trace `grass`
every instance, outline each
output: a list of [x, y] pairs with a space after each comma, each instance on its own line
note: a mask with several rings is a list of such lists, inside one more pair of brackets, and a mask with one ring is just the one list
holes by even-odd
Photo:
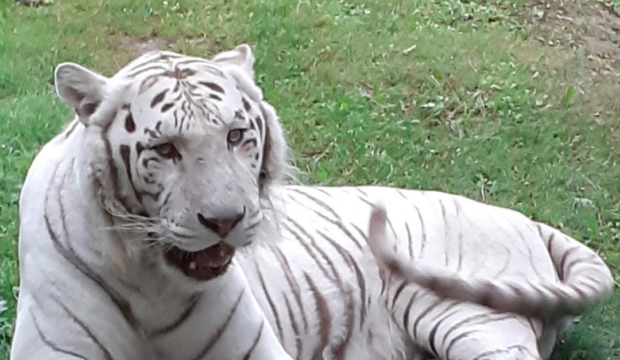
[[[68, 120], [71, 112], [57, 100], [49, 84], [56, 63], [72, 60], [110, 76], [135, 55], [136, 44], [151, 37], [183, 53], [205, 56], [245, 41], [255, 46], [258, 79], [269, 101], [278, 109], [305, 183], [340, 184], [378, 184], [448, 191], [521, 211], [531, 217], [558, 227], [602, 253], [618, 279], [620, 271], [620, 132], [616, 121], [620, 116], [614, 85], [619, 81], [613, 65], [607, 65], [607, 72], [593, 71], [592, 56], [578, 39], [569, 45], [547, 46], [528, 17], [533, 6], [524, 0], [275, 0], [148, 1], [114, 0], [56, 0], [50, 6], [26, 7], [9, 0], [0, 1], [0, 300], [0, 359], [8, 358], [15, 311], [17, 273], [18, 196], [25, 173], [39, 146], [49, 140]], [[591, 360], [620, 359], [620, 291], [609, 302], [587, 313], [558, 347], [553, 360]], [[609, 8], [619, 7], [620, 3], [612, 1]]]

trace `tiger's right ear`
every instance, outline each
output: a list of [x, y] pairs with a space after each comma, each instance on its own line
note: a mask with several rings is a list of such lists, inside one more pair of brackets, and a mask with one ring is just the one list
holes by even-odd
[[61, 100], [74, 108], [81, 122], [86, 126], [90, 117], [98, 108], [105, 96], [105, 89], [108, 79], [79, 65], [72, 63], [62, 63], [57, 66], [54, 74], [56, 91]]
[[230, 50], [221, 52], [214, 55], [211, 60], [215, 62], [220, 63], [224, 65], [234, 65], [239, 66], [254, 82], [254, 69], [255, 57], [252, 48], [247, 44], [241, 44]]

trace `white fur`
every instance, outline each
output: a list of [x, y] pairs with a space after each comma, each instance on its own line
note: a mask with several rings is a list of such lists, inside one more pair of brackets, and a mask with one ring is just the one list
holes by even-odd
[[[174, 63], [181, 55], [170, 53], [149, 53], [127, 65], [109, 80], [79, 67], [66, 65], [57, 75], [60, 96], [72, 106], [82, 104], [82, 99], [102, 99], [94, 112], [82, 111], [82, 116], [43, 148], [30, 167], [20, 199], [20, 298], [10, 360], [104, 358], [125, 359], [190, 360], [198, 355], [228, 316], [233, 303], [244, 293], [235, 318], [205, 359], [242, 359], [263, 321], [266, 325], [251, 359], [350, 360], [372, 360], [421, 359], [421, 350], [435, 348], [439, 356], [472, 360], [489, 351], [488, 359], [539, 359], [547, 356], [559, 331], [538, 319], [498, 312], [476, 304], [443, 299], [417, 285], [407, 284], [385, 272], [366, 247], [372, 205], [380, 198], [387, 210], [385, 219], [396, 255], [452, 272], [489, 279], [558, 281], [554, 262], [537, 233], [531, 231], [532, 222], [514, 211], [500, 209], [448, 194], [379, 187], [324, 187], [282, 186], [279, 181], [289, 172], [287, 145], [275, 109], [262, 99], [262, 92], [253, 84], [253, 56], [249, 47], [242, 46], [195, 66], [198, 78], [226, 88], [222, 106], [214, 110], [226, 123], [241, 106], [240, 96], [247, 96], [260, 109], [268, 133], [263, 134], [260, 168], [265, 174], [261, 183], [242, 157], [229, 157], [224, 148], [216, 146], [225, 134], [220, 127], [193, 127], [184, 134], [184, 140], [196, 146], [181, 160], [201, 164], [190, 171], [170, 166], [160, 180], [165, 190], [177, 190], [181, 200], [171, 215], [204, 209], [213, 211], [241, 203], [260, 203], [263, 222], [249, 234], [234, 233], [227, 241], [235, 245], [252, 243], [239, 250], [227, 274], [203, 284], [187, 278], [161, 260], [161, 245], [146, 245], [144, 230], [161, 231], [161, 224], [133, 228], [141, 211], [156, 211], [158, 203], [146, 203], [135, 197], [117, 148], [124, 144], [131, 144], [133, 166], [140, 166], [133, 153], [137, 141], [146, 141], [143, 131], [125, 132], [126, 112], [121, 112], [125, 102], [130, 102], [137, 128], [166, 117], [149, 106], [157, 94], [175, 83], [145, 81], [162, 69], [152, 69], [131, 80], [145, 62]], [[106, 292], [54, 247], [53, 235], [112, 290]], [[166, 246], [205, 247], [218, 240], [204, 231], [191, 242], [163, 236]], [[192, 314], [174, 330], [162, 336], [156, 333], [177, 320], [195, 295], [200, 295]], [[136, 321], [134, 328], [109, 295], [111, 291], [126, 300]], [[110, 186], [115, 181], [102, 137], [107, 132], [114, 164], [119, 171], [118, 190]], [[243, 191], [222, 191], [228, 186], [235, 186]], [[91, 333], [71, 317], [70, 313], [82, 321]], [[45, 214], [53, 232], [47, 230]]]

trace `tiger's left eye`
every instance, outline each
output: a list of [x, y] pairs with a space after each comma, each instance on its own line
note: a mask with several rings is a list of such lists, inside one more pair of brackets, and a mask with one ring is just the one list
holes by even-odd
[[231, 145], [235, 145], [239, 143], [243, 138], [243, 130], [241, 129], [233, 129], [228, 133], [227, 140]]
[[177, 157], [178, 157], [178, 153], [175, 147], [172, 143], [164, 143], [154, 147], [155, 151], [161, 156], [165, 158], [170, 159]]

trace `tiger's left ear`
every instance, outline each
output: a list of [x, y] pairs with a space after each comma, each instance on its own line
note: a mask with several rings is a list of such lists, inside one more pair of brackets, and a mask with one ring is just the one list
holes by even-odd
[[105, 77], [74, 63], [61, 63], [56, 67], [55, 74], [55, 83], [57, 94], [62, 101], [74, 108], [82, 124], [87, 125], [91, 115], [96, 111], [103, 100], [105, 95], [105, 87], [109, 80]]
[[220, 63], [224, 65], [235, 65], [239, 67], [254, 81], [254, 68], [255, 58], [251, 47], [247, 44], [241, 44], [231, 50], [218, 53], [211, 60], [215, 62]]

